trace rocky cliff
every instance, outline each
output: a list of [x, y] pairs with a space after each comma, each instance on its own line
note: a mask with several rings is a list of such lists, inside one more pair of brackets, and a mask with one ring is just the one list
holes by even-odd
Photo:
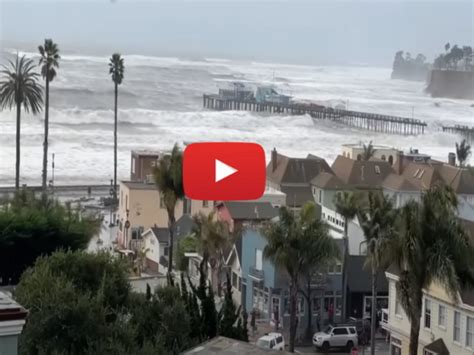
[[433, 97], [444, 97], [462, 99], [474, 99], [474, 71], [439, 70], [432, 70], [430, 73], [426, 90]]

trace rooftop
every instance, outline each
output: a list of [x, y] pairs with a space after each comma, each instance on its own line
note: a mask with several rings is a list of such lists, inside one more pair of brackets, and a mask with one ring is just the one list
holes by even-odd
[[0, 292], [0, 321], [21, 320], [26, 318], [28, 312], [21, 305], [17, 303], [5, 292]]
[[253, 344], [224, 337], [220, 336], [214, 338], [195, 347], [184, 352], [184, 353], [189, 355], [193, 354], [220, 355], [250, 355], [273, 354], [277, 353], [282, 355], [291, 354], [285, 351], [281, 352], [275, 352], [274, 350], [264, 349], [260, 348]]
[[121, 183], [131, 190], [152, 190], [157, 191], [157, 189], [156, 185], [152, 183], [148, 183], [136, 181], [121, 181]]
[[223, 203], [231, 215], [232, 219], [237, 220], [261, 220], [275, 218], [278, 214], [278, 209], [273, 207], [270, 202], [247, 202], [249, 201], [242, 202], [228, 201]]
[[[377, 150], [377, 149], [382, 150], [398, 150], [397, 148], [390, 146], [386, 145], [382, 145], [372, 144], [372, 147]], [[362, 142], [358, 142], [360, 143], [355, 143], [343, 144], [342, 147], [349, 148], [361, 148], [361, 150], [364, 146], [364, 143]], [[366, 143], [365, 143], [366, 145], [368, 144]]]
[[163, 154], [165, 152], [163, 151], [145, 150], [132, 150], [132, 155], [149, 156], [158, 156]]

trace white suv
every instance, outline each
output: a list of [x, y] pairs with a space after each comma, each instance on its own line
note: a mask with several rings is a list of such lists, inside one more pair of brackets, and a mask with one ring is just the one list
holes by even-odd
[[335, 347], [340, 348], [345, 348], [350, 351], [353, 347], [358, 345], [358, 335], [355, 327], [347, 325], [340, 325], [334, 326], [330, 325], [322, 332], [315, 333], [313, 337], [313, 343], [317, 349], [321, 349], [322, 351], [327, 352], [331, 348]]
[[281, 333], [272, 332], [266, 334], [258, 339], [256, 345], [261, 348], [276, 350], [280, 350], [283, 351], [285, 347], [285, 344], [284, 339]]

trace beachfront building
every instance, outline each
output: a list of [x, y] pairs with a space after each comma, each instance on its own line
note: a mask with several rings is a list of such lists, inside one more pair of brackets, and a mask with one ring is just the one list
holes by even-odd
[[[372, 145], [374, 152], [373, 157], [378, 160], [387, 161], [390, 165], [394, 165], [396, 162], [400, 151], [397, 149], [389, 146], [383, 145]], [[362, 160], [364, 153], [364, 144], [361, 142], [354, 144], [342, 144], [342, 156], [345, 157], [356, 160]]]
[[25, 324], [28, 312], [22, 306], [15, 302], [11, 296], [5, 292], [0, 292], [0, 354], [14, 355], [18, 354], [18, 338], [20, 335]]
[[[427, 289], [423, 290], [423, 305], [420, 323], [419, 343], [418, 354], [429, 355], [472, 355], [474, 351], [474, 289], [462, 289], [455, 300], [447, 293], [443, 286], [434, 281]], [[392, 266], [385, 273], [389, 283], [389, 306], [384, 312], [382, 327], [390, 334], [390, 355], [403, 355], [408, 354], [410, 329], [410, 322], [397, 297], [397, 283], [399, 279], [399, 270]]]
[[[143, 232], [154, 226], [165, 228], [168, 226], [168, 217], [164, 202], [155, 184], [143, 182], [121, 181], [118, 210], [118, 219], [117, 242], [122, 249], [130, 249], [131, 240], [140, 239]], [[182, 201], [178, 201], [175, 211], [175, 215], [177, 220], [183, 215], [187, 215], [191, 216], [202, 211], [206, 215], [212, 212], [214, 208], [214, 201], [207, 201], [193, 200], [186, 198]]]
[[288, 157], [277, 152], [274, 148], [271, 154], [271, 160], [267, 167], [266, 173], [267, 179], [267, 186], [282, 192], [286, 194], [286, 204], [290, 209], [299, 210], [306, 202], [313, 201], [313, 197], [310, 184], [312, 179], [316, 177], [319, 173], [324, 172], [332, 173], [331, 169], [325, 160], [319, 157], [313, 155], [309, 155], [305, 158], [296, 158]]
[[158, 161], [165, 152], [160, 151], [144, 150], [133, 150], [131, 153], [131, 161], [130, 180], [133, 181], [147, 182], [152, 183], [153, 181], [153, 170], [157, 165]]

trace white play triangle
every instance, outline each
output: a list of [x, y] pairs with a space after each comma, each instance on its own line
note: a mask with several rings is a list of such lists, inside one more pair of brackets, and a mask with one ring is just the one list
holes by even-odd
[[217, 159], [215, 159], [215, 182], [218, 182], [227, 177], [237, 172], [238, 170], [228, 165]]

